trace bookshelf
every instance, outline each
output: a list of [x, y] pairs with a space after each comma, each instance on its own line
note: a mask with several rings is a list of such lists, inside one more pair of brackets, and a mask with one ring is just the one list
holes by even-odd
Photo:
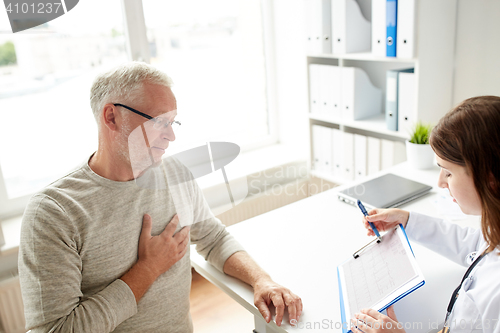
[[[385, 109], [386, 83], [386, 70], [415, 67], [415, 113], [412, 118], [427, 123], [435, 124], [452, 106], [452, 96], [454, 64], [457, 0], [415, 0], [415, 54], [413, 58], [382, 57], [374, 56], [371, 52], [339, 54], [320, 53], [316, 54], [307, 54], [306, 57], [309, 97], [310, 102], [310, 78], [309, 65], [314, 64], [332, 65], [342, 67], [357, 67], [366, 72], [372, 84], [381, 90], [383, 95], [382, 113]], [[313, 159], [314, 139], [312, 133], [312, 126], [317, 125], [337, 129], [343, 132], [363, 135], [371, 137], [403, 143], [409, 137], [409, 133], [388, 130], [385, 123], [385, 114], [381, 113], [368, 118], [357, 120], [345, 120], [321, 114], [315, 114], [308, 110], [310, 136], [311, 168], [314, 175], [340, 184], [347, 181], [342, 177], [330, 175], [329, 173], [314, 171]], [[366, 6], [366, 1], [362, 1], [361, 6]]]

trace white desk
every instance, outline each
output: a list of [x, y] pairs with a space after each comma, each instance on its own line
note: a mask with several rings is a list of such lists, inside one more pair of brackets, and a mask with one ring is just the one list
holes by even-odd
[[[271, 276], [275, 281], [289, 288], [303, 299], [304, 310], [297, 328], [288, 324], [288, 317], [284, 318], [282, 327], [278, 327], [272, 322], [267, 325], [253, 303], [253, 289], [238, 280], [221, 273], [209, 264], [191, 248], [191, 262], [196, 271], [221, 289], [255, 315], [255, 331], [259, 333], [282, 332], [341, 332], [340, 325], [340, 307], [336, 267], [369, 240], [361, 223], [361, 214], [358, 208], [338, 201], [336, 192], [353, 184], [349, 184], [319, 194], [229, 227], [227, 228], [242, 244], [250, 254]], [[411, 325], [418, 323], [406, 332], [425, 332], [432, 331], [437, 323], [442, 323], [450, 296], [466, 269], [412, 242], [412, 247], [426, 280], [425, 285], [396, 304], [395, 308], [399, 321]], [[435, 187], [439, 168], [423, 171], [411, 169], [404, 163], [366, 179], [373, 178], [388, 171]], [[403, 209], [416, 211], [435, 216], [439, 216], [435, 207], [430, 203], [437, 195], [434, 188], [430, 194], [404, 205]], [[455, 222], [461, 225], [479, 227], [479, 220], [476, 216]]]

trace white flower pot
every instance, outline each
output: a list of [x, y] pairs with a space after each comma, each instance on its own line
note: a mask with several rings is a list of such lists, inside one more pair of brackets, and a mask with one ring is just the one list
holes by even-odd
[[416, 144], [406, 141], [406, 145], [407, 159], [409, 165], [417, 169], [427, 169], [431, 168], [434, 164], [434, 152], [429, 144]]

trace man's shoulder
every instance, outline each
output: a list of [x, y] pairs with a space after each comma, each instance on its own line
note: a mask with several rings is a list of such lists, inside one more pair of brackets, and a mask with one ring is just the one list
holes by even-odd
[[64, 198], [74, 197], [82, 194], [82, 192], [91, 186], [92, 181], [85, 171], [83, 165], [82, 165], [49, 184], [34, 194], [30, 200], [30, 203], [37, 203], [38, 205], [49, 201], [61, 206]]
[[63, 191], [67, 189], [76, 189], [88, 186], [91, 181], [91, 179], [88, 175], [85, 170], [85, 166], [81, 165], [68, 173], [49, 184], [38, 192], [37, 194], [44, 194], [50, 196], [51, 193]]

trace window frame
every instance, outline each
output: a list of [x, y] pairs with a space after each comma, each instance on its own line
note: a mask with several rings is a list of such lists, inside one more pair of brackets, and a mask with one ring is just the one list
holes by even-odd
[[[266, 83], [268, 124], [269, 134], [264, 138], [258, 141], [250, 143], [240, 147], [242, 153], [279, 143], [279, 129], [278, 110], [277, 89], [276, 56], [274, 37], [275, 39], [274, 18], [274, 0], [260, 0], [262, 17]], [[127, 52], [129, 60], [149, 62], [150, 58], [149, 47], [147, 39], [147, 30], [143, 10], [142, 0], [122, 0], [122, 13], [124, 21], [124, 27]], [[6, 185], [0, 163], [0, 220], [6, 219], [15, 216], [21, 215], [33, 193], [10, 199], [8, 197]]]
[[2, 170], [0, 164], [0, 220], [9, 218], [18, 215], [22, 213], [30, 198], [34, 194], [30, 194], [15, 198], [9, 199], [6, 186], [3, 175]]

